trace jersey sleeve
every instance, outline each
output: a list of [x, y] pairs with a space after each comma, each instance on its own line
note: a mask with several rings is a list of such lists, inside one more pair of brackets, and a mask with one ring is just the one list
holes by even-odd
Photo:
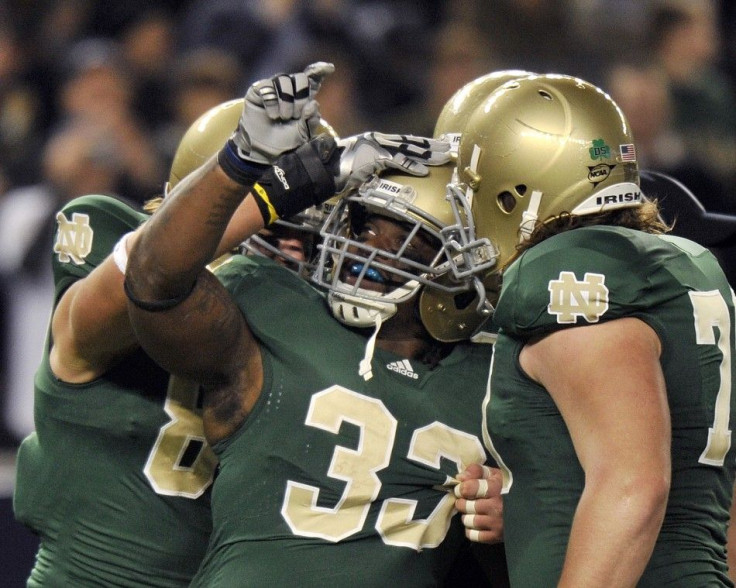
[[57, 298], [73, 282], [86, 276], [110, 254], [115, 244], [125, 233], [135, 230], [149, 216], [112, 197], [101, 195], [86, 195], [72, 200], [57, 212], [53, 248], [52, 267]]
[[527, 338], [571, 326], [580, 326], [633, 315], [648, 322], [648, 310], [683, 294], [683, 288], [688, 289], [681, 276], [673, 275], [673, 268], [682, 267], [684, 271], [697, 271], [698, 263], [692, 260], [700, 256], [710, 256], [705, 249], [688, 241], [662, 237], [622, 228], [598, 226], [572, 230], [555, 236], [526, 251], [504, 274], [502, 292], [494, 320], [508, 335]]

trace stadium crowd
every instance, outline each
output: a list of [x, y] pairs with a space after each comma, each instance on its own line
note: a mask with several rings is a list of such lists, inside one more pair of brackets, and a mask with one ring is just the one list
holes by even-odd
[[49, 254], [56, 211], [75, 196], [92, 193], [114, 195], [136, 206], [159, 194], [183, 132], [206, 110], [224, 101], [241, 96], [252, 82], [278, 71], [297, 71], [318, 60], [335, 63], [336, 71], [324, 84], [318, 97], [322, 114], [343, 137], [368, 129], [431, 136], [440, 109], [459, 87], [488, 71], [511, 69], [577, 75], [602, 87], [618, 102], [631, 122], [641, 168], [666, 172], [686, 184], [710, 212], [736, 215], [736, 7], [729, 0], [560, 0], [448, 0], [441, 2], [418, 0], [138, 0], [114, 3], [85, 0], [8, 1], [0, 5], [0, 356], [0, 444], [12, 451], [33, 427], [32, 379], [41, 355], [53, 290]]

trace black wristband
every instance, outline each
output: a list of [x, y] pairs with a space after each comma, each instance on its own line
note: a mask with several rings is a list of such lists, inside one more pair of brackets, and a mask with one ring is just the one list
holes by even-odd
[[316, 204], [320, 204], [335, 195], [335, 180], [331, 169], [340, 157], [334, 139], [325, 135], [321, 135], [292, 152], [285, 153], [277, 160], [276, 164], [266, 171], [251, 191], [267, 226], [280, 218], [288, 218]]
[[180, 304], [190, 296], [196, 284], [196, 280], [186, 292], [175, 298], [157, 301], [144, 301], [139, 299], [132, 294], [127, 279], [123, 281], [124, 292], [133, 305], [145, 311], [152, 312], [160, 312], [172, 309]]
[[269, 167], [267, 164], [261, 164], [244, 160], [237, 154], [237, 147], [231, 137], [218, 153], [217, 157], [218, 163], [225, 173], [233, 180], [245, 186], [252, 186]]

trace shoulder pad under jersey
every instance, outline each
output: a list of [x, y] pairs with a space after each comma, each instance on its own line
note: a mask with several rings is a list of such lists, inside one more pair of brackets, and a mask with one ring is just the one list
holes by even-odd
[[672, 239], [620, 227], [596, 226], [571, 230], [547, 239], [528, 250], [504, 271], [502, 291], [493, 320], [506, 333], [522, 337], [529, 337], [569, 326], [592, 324], [625, 316], [637, 315], [677, 294], [682, 287], [664, 262], [669, 259], [683, 258], [682, 263], [693, 265], [692, 253], [673, 243]]
[[70, 282], [87, 275], [108, 256], [119, 239], [126, 233], [134, 230], [147, 219], [148, 215], [113, 197], [101, 195], [85, 195], [69, 201], [56, 214], [52, 256], [52, 263], [55, 283], [57, 290], [65, 288]]

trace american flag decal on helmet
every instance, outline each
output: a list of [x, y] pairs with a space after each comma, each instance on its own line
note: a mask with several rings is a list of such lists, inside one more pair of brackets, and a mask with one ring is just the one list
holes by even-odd
[[632, 162], [636, 161], [636, 152], [634, 144], [625, 144], [620, 146], [620, 153], [622, 162]]

